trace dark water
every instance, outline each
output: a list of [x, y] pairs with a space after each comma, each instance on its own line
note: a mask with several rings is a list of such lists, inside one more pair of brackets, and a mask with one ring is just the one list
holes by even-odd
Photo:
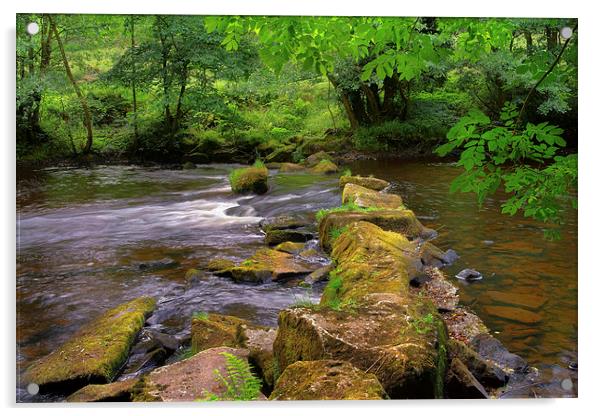
[[[19, 372], [63, 343], [82, 325], [113, 306], [142, 295], [156, 296], [159, 303], [151, 325], [170, 334], [186, 335], [192, 313], [201, 310], [236, 315], [264, 325], [276, 325], [277, 311], [304, 297], [319, 298], [319, 294], [281, 284], [243, 285], [211, 276], [196, 286], [187, 287], [183, 278], [187, 268], [202, 267], [209, 259], [218, 256], [241, 261], [264, 243], [257, 223], [264, 217], [294, 213], [306, 213], [341, 204], [337, 178], [302, 174], [272, 175], [270, 192], [262, 196], [233, 196], [229, 191], [227, 175], [234, 165], [212, 165], [184, 171], [130, 167], [100, 167], [93, 169], [51, 169], [33, 172], [19, 172], [17, 200], [17, 360]], [[448, 185], [457, 171], [452, 166], [378, 161], [355, 163], [351, 168], [358, 173], [369, 173], [394, 181], [394, 188], [425, 223], [441, 232], [437, 244], [443, 249], [454, 248], [462, 258], [448, 271], [452, 277], [461, 268], [474, 267], [487, 276], [482, 281], [461, 287], [462, 300], [473, 307], [511, 350], [523, 356], [542, 373], [542, 383], [533, 386], [530, 396], [576, 395], [576, 373], [565, 369], [569, 361], [576, 361], [577, 323], [576, 218], [570, 219], [561, 242], [544, 242], [539, 225], [526, 220], [501, 216], [495, 198], [479, 211], [469, 196], [448, 195]], [[508, 297], [514, 304], [520, 298], [530, 323], [508, 319], [491, 307], [508, 305]], [[138, 264], [167, 258], [180, 263], [177, 267], [160, 271], [141, 271]], [[563, 391], [559, 382], [572, 377], [573, 388]], [[31, 400], [22, 390], [17, 391], [21, 400]]]

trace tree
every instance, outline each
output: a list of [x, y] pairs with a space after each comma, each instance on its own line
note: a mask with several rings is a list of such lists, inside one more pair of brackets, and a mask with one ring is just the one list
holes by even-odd
[[83, 95], [72, 73], [65, 51], [59, 32], [53, 18], [48, 14], [48, 18], [50, 25], [50, 29], [54, 35], [56, 41], [63, 61], [66, 75], [72, 85], [75, 92], [80, 102], [83, 111], [84, 123], [87, 133], [87, 137], [86, 142], [82, 150], [84, 155], [90, 152], [93, 143], [92, 120], [90, 112], [86, 98]]

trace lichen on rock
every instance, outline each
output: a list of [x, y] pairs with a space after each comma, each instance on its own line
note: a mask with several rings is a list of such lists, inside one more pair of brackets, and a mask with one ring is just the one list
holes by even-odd
[[319, 265], [311, 263], [287, 253], [267, 248], [264, 248], [259, 250], [252, 256], [233, 268], [219, 273], [225, 276], [231, 276], [236, 282], [250, 282], [259, 283], [267, 281], [275, 281], [287, 278], [305, 275], [310, 273], [319, 267]]
[[109, 310], [80, 329], [73, 337], [50, 354], [29, 366], [22, 378], [23, 383], [37, 383], [42, 391], [59, 388], [64, 392], [72, 391], [91, 383], [107, 383], [113, 379], [127, 358], [129, 350], [136, 336], [143, 326], [146, 318], [155, 308], [155, 299], [148, 297], [141, 297]]
[[360, 370], [345, 361], [325, 360], [299, 361], [288, 366], [279, 378], [274, 390], [270, 396], [270, 400], [380, 400], [388, 397], [376, 376]]
[[393, 194], [383, 193], [352, 183], [347, 183], [344, 188], [342, 195], [342, 203], [352, 203], [363, 208], [371, 207], [385, 209], [404, 209], [402, 200], [400, 196]]
[[355, 184], [363, 187], [377, 191], [381, 191], [388, 187], [390, 183], [384, 180], [376, 178], [370, 177], [355, 176], [347, 175], [342, 175], [339, 180], [339, 185], [342, 189], [349, 183]]

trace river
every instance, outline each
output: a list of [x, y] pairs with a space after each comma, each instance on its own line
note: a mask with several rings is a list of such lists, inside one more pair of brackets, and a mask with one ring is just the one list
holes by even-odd
[[[210, 276], [194, 286], [187, 286], [183, 276], [188, 268], [200, 268], [216, 256], [242, 261], [264, 244], [258, 223], [262, 218], [293, 213], [310, 213], [341, 204], [337, 177], [271, 172], [269, 193], [261, 196], [233, 196], [226, 175], [236, 165], [205, 165], [189, 171], [130, 166], [101, 166], [91, 169], [54, 168], [17, 172], [17, 375], [32, 361], [51, 352], [80, 327], [109, 308], [141, 295], [153, 295], [160, 302], [149, 324], [164, 332], [185, 336], [189, 329], [191, 313], [202, 310], [234, 315], [265, 325], [276, 325], [278, 311], [304, 297], [319, 300], [319, 288], [310, 293], [295, 286], [278, 283], [259, 285], [236, 284], [227, 279]], [[426, 226], [439, 230], [436, 244], [443, 249], [453, 248], [461, 259], [446, 270], [450, 278], [466, 266], [480, 270], [485, 279], [469, 284], [459, 281], [461, 301], [475, 310], [509, 350], [522, 356], [542, 374], [538, 382], [510, 396], [549, 397], [577, 395], [577, 373], [567, 369], [569, 362], [577, 362], [577, 220], [575, 212], [568, 212], [561, 241], [544, 241], [541, 224], [531, 220], [499, 214], [503, 193], [488, 199], [480, 210], [471, 195], [449, 193], [449, 183], [460, 171], [450, 164], [378, 160], [354, 162], [349, 166], [354, 173], [374, 175], [394, 183], [391, 192], [398, 193]], [[164, 259], [176, 262], [178, 266], [156, 271], [140, 271], [140, 264]], [[17, 390], [17, 400], [28, 400], [21, 390]]]

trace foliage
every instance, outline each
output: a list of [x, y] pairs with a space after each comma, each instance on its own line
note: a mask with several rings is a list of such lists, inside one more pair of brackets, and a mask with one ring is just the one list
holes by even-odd
[[345, 227], [333, 228], [331, 229], [329, 234], [330, 236], [331, 241], [333, 241], [333, 242], [340, 236], [346, 232], [347, 232], [348, 228], [348, 226], [343, 226]]
[[521, 209], [525, 217], [531, 217], [546, 222], [561, 223], [567, 197], [576, 208], [576, 195], [572, 194], [577, 184], [577, 155], [561, 156], [558, 151], [567, 144], [562, 137], [563, 130], [546, 122], [537, 124], [527, 123], [525, 127], [521, 127], [516, 120], [520, 113], [515, 105], [507, 103], [501, 113], [499, 122], [494, 122], [482, 112], [474, 110], [460, 120], [448, 133], [448, 142], [437, 148], [437, 154], [444, 156], [456, 148], [462, 151], [458, 164], [464, 168], [464, 172], [452, 182], [451, 191], [474, 192], [480, 205], [502, 185], [509, 197], [502, 207], [502, 212], [514, 215]]
[[224, 376], [218, 369], [214, 370], [217, 381], [225, 387], [225, 391], [221, 396], [214, 393], [207, 393], [205, 400], [210, 401], [216, 401], [220, 400], [231, 401], [246, 401], [257, 400], [260, 394], [261, 384], [261, 380], [253, 374], [247, 361], [227, 352], [220, 353], [225, 357], [226, 363], [226, 373]]

